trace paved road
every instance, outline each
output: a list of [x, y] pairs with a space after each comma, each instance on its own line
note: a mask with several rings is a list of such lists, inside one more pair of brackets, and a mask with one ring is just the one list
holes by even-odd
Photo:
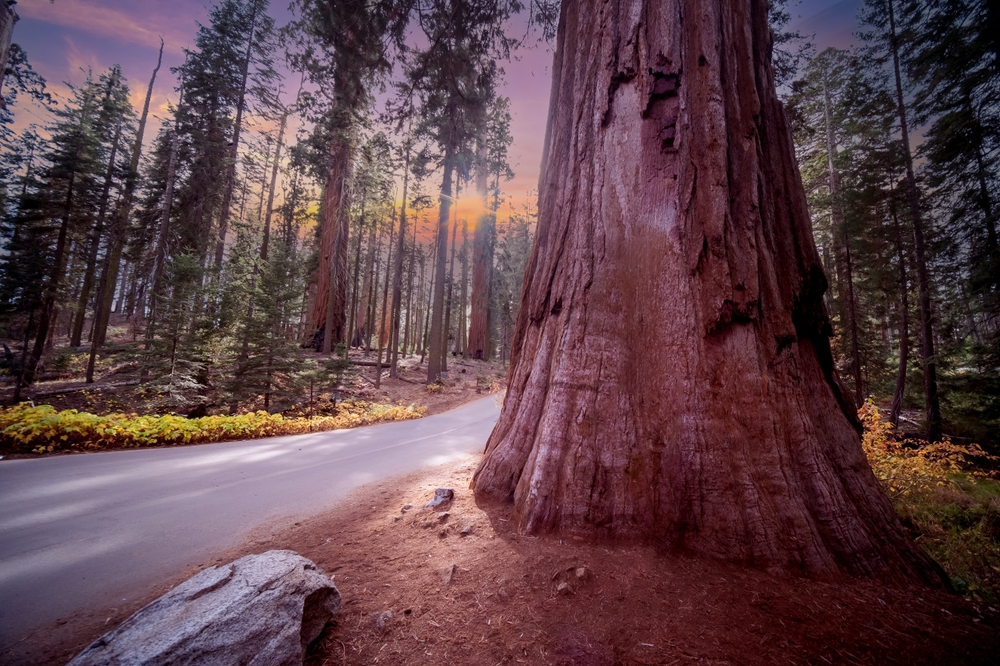
[[247, 531], [275, 520], [304, 517], [322, 512], [359, 485], [481, 451], [499, 413], [495, 398], [487, 398], [446, 413], [418, 420], [317, 434], [184, 447], [0, 461], [0, 654], [34, 629], [47, 626], [85, 607], [110, 607], [144, 597], [157, 584], [237, 544]]

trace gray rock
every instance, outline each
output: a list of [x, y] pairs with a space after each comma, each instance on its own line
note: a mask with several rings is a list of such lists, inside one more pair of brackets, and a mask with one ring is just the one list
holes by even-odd
[[435, 490], [435, 496], [431, 501], [424, 505], [424, 508], [435, 508], [451, 502], [454, 497], [454, 491], [450, 488], [439, 488]]
[[376, 629], [380, 631], [384, 631], [386, 627], [388, 622], [393, 619], [393, 614], [390, 610], [386, 610], [381, 613], [373, 613], [376, 619], [375, 618]]
[[292, 551], [273, 550], [262, 554], [246, 556], [226, 565], [206, 569], [170, 591], [133, 615], [117, 628], [101, 637], [72, 660], [68, 666], [144, 666], [175, 665], [227, 666], [238, 664], [250, 666], [301, 666], [307, 648], [339, 610], [341, 601], [339, 592], [326, 575], [312, 562]]

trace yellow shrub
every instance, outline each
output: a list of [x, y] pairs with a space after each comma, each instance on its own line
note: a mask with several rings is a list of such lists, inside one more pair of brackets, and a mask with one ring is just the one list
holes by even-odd
[[57, 411], [49, 405], [33, 407], [26, 403], [0, 411], [0, 448], [21, 452], [45, 453], [60, 450], [97, 450], [105, 448], [192, 444], [308, 433], [354, 427], [381, 422], [413, 419], [422, 417], [427, 408], [350, 401], [341, 404], [336, 415], [310, 418], [288, 418], [263, 411], [233, 416], [209, 416], [191, 419], [175, 415], [153, 416], [137, 416], [133, 414], [113, 414], [102, 416], [71, 410]]
[[975, 476], [985, 476], [983, 472], [975, 469], [973, 459], [984, 462], [992, 459], [977, 444], [963, 446], [955, 444], [945, 437], [942, 441], [928, 444], [896, 439], [892, 436], [893, 424], [883, 419], [879, 410], [870, 399], [858, 412], [864, 426], [863, 447], [874, 473], [890, 497], [908, 496], [915, 493], [928, 492], [954, 483], [951, 477], [961, 472]]

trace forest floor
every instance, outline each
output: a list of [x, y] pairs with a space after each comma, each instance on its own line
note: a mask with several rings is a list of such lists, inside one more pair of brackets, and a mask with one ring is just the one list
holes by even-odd
[[[479, 456], [359, 488], [334, 512], [293, 524], [279, 524], [254, 531], [242, 545], [201, 566], [223, 563], [246, 554], [289, 548], [316, 562], [332, 578], [343, 596], [342, 610], [309, 652], [307, 666], [348, 664], [467, 665], [524, 664], [594, 666], [662, 664], [1000, 664], [1000, 614], [994, 607], [931, 589], [890, 587], [868, 580], [821, 582], [773, 575], [761, 571], [664, 552], [647, 546], [599, 545], [519, 535], [507, 514], [485, 514], [475, 503], [468, 486]], [[194, 568], [130, 608], [96, 610], [80, 629], [37, 657], [36, 663], [60, 663], [166, 589], [196, 572]], [[422, 508], [440, 486], [456, 490], [452, 505], [432, 510]]]
[[[424, 470], [360, 489], [330, 513], [296, 524], [277, 524], [255, 531], [242, 545], [201, 566], [229, 561], [248, 553], [287, 547], [313, 560], [332, 577], [345, 598], [341, 612], [310, 653], [307, 664], [545, 664], [598, 666], [616, 664], [1000, 664], [1000, 617], [995, 604], [925, 589], [902, 589], [864, 580], [821, 582], [777, 576], [731, 565], [662, 552], [652, 547], [598, 545], [518, 535], [508, 515], [484, 513], [474, 502], [468, 487], [479, 457], [470, 457], [460, 463]], [[339, 397], [427, 406], [429, 414], [442, 412], [503, 388], [505, 367], [451, 357], [448, 380], [428, 388], [424, 365], [412, 357], [401, 362], [399, 379], [390, 379], [384, 369], [380, 388], [374, 388], [375, 367], [358, 364]], [[98, 383], [88, 386], [81, 382], [86, 352], [56, 344], [46, 377], [28, 393], [37, 403], [98, 413], [121, 412], [150, 413], [144, 395], [137, 390], [138, 372], [126, 353], [103, 364]], [[164, 583], [130, 608], [92, 609], [67, 628], [56, 627], [27, 664], [63, 663], [96, 637], [195, 572], [196, 568]], [[455, 488], [456, 499], [445, 511], [421, 510], [437, 486]], [[353, 349], [349, 360], [366, 364], [376, 357]]]
[[[99, 361], [94, 384], [86, 384], [84, 380], [89, 353], [89, 347], [71, 348], [65, 336], [56, 338], [53, 348], [45, 353], [43, 360], [44, 371], [22, 397], [37, 405], [48, 404], [58, 410], [71, 409], [102, 415], [113, 413], [157, 414], [165, 412], [139, 385], [139, 366], [134, 360], [142, 345], [123, 320], [110, 331], [111, 337], [109, 345], [114, 350]], [[416, 356], [400, 357], [398, 378], [390, 378], [388, 368], [384, 366], [379, 388], [375, 386], [377, 352], [351, 348], [349, 356], [352, 365], [337, 393], [337, 400], [351, 399], [426, 407], [426, 415], [444, 412], [488, 394], [501, 391], [505, 387], [507, 368], [499, 361], [483, 362], [449, 355], [447, 377], [433, 386], [427, 386], [427, 363]], [[13, 380], [8, 377], [0, 377], [0, 395], [0, 404], [8, 404], [13, 395]], [[315, 394], [311, 412], [327, 413], [332, 405], [326, 392]], [[214, 390], [206, 391], [205, 399], [209, 406], [208, 413], [228, 413], [228, 407], [216, 403]], [[303, 393], [303, 405], [287, 411], [298, 416], [308, 412], [307, 396]], [[303, 351], [318, 361], [329, 360], [332, 356]], [[16, 341], [0, 339], [11, 350], [19, 349]], [[264, 407], [263, 405], [240, 405], [240, 412]], [[181, 414], [189, 413], [189, 408], [176, 410]]]

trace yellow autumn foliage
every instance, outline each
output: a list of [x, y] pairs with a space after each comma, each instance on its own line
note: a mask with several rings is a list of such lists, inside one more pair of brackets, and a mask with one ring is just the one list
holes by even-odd
[[263, 411], [231, 416], [220, 415], [191, 418], [170, 414], [159, 416], [138, 416], [134, 414], [111, 414], [103, 416], [73, 410], [57, 411], [50, 405], [32, 406], [26, 402], [0, 411], [0, 449], [18, 452], [44, 453], [62, 450], [96, 450], [111, 448], [193, 444], [300, 434], [356, 427], [382, 422], [415, 419], [424, 415], [426, 408], [354, 401], [347, 401], [338, 406], [336, 415], [288, 418]]
[[941, 441], [933, 443], [916, 443], [907, 439], [899, 440], [893, 437], [893, 424], [883, 419], [877, 406], [869, 399], [858, 412], [864, 428], [862, 445], [874, 473], [890, 497], [904, 497], [953, 485], [955, 474], [964, 473], [973, 476], [983, 476], [984, 472], [977, 470], [977, 464], [989, 461], [993, 457], [988, 455], [977, 444], [957, 445], [946, 437]]
[[945, 569], [955, 590], [973, 599], [994, 603], [1000, 599], [1000, 483], [996, 481], [997, 457], [988, 455], [977, 445], [959, 445], [947, 439], [933, 444], [894, 438], [892, 425], [883, 419], [877, 407], [869, 400], [858, 413], [865, 427], [862, 443], [873, 471], [892, 501], [894, 509], [922, 548]]

